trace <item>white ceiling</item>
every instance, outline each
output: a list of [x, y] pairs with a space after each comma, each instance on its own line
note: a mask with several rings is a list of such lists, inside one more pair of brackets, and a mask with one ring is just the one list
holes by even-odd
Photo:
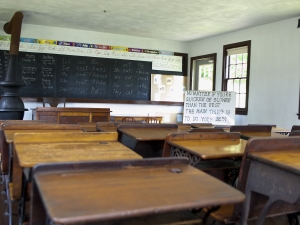
[[[200, 0], [60, 0], [54, 1], [48, 0], [1, 0], [0, 9], [0, 21], [8, 22], [16, 11], [22, 11], [24, 15], [23, 23], [29, 24], [76, 29], [119, 34], [179, 41], [191, 41], [260, 25], [300, 16], [300, 0]], [[295, 28], [298, 22], [296, 19]]]

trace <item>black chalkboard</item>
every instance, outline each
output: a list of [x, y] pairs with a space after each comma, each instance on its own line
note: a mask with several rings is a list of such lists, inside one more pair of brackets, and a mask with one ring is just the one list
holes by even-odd
[[[95, 57], [75, 56], [54, 54], [40, 53], [20, 52], [18, 58], [17, 73], [18, 81], [22, 81], [27, 84], [19, 90], [20, 97], [59, 97], [74, 98], [97, 99], [128, 100], [150, 100], [150, 88], [152, 66], [151, 62], [102, 58]], [[0, 80], [4, 81], [9, 59], [9, 51], [0, 50]]]

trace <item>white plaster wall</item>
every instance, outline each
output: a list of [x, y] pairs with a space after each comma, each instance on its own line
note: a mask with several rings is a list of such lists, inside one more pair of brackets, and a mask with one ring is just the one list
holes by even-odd
[[[163, 50], [176, 52], [187, 53], [188, 47], [187, 43], [172, 41], [147, 38], [143, 38], [131, 36], [119, 35], [104, 33], [85, 31], [81, 30], [65, 29], [54, 27], [37, 26], [26, 24], [22, 24], [21, 37], [30, 38], [37, 38], [53, 40], [88, 43], [107, 45], [115, 45], [122, 46], [158, 50]], [[87, 107], [94, 108], [99, 107], [106, 108], [110, 108], [112, 112], [111, 115], [125, 114], [128, 115], [138, 115], [163, 116], [163, 122], [176, 122], [176, 113], [182, 113], [184, 107], [180, 106], [150, 105], [138, 104], [113, 104], [71, 103], [67, 103], [66, 107]], [[29, 111], [25, 112], [24, 120], [30, 120], [32, 117], [32, 111], [31, 109], [42, 105], [41, 103], [31, 102], [25, 102], [25, 106]], [[1, 28], [0, 35], [7, 35]], [[0, 28], [8, 21], [0, 22]]]
[[236, 115], [236, 124], [260, 123], [265, 124], [277, 124], [278, 127], [291, 128], [291, 126], [300, 123], [297, 116], [299, 100], [300, 62], [300, 29], [297, 29], [298, 17], [290, 19], [227, 34], [196, 41], [189, 43], [189, 57], [197, 56], [214, 53], [217, 53], [216, 82], [216, 90], [221, 90], [222, 70], [223, 45], [249, 40], [251, 40], [250, 84], [248, 116], [244, 116]]

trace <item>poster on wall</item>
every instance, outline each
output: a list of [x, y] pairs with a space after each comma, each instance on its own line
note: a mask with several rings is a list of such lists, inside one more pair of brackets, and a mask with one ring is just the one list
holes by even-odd
[[187, 81], [187, 77], [185, 76], [168, 75], [158, 74], [151, 74], [151, 101], [165, 101], [180, 102], [184, 102], [184, 96], [186, 89]]
[[217, 91], [197, 91], [191, 90], [185, 92], [184, 106], [183, 117], [183, 123], [211, 123], [214, 125], [235, 125], [235, 102], [236, 96], [235, 92]]

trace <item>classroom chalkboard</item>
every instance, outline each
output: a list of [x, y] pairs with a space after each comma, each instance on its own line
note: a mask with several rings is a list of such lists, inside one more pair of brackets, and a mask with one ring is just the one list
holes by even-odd
[[[71, 98], [94, 99], [131, 100], [150, 100], [150, 88], [152, 66], [152, 62], [92, 57], [65, 55], [42, 53], [19, 52], [18, 58], [17, 73], [18, 81], [23, 81], [26, 85], [20, 89], [19, 93], [21, 97], [62, 97]], [[4, 50], [0, 50], [0, 80], [4, 82], [9, 59], [9, 52]]]

